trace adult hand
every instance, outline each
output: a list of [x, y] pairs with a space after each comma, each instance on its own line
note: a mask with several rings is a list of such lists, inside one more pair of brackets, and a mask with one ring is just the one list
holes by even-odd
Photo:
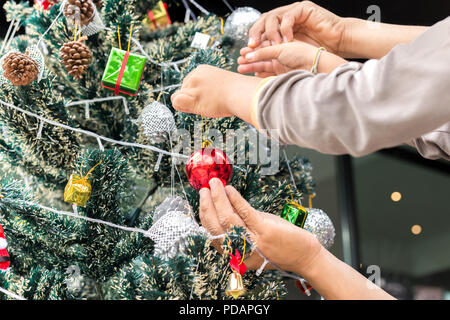
[[224, 117], [237, 116], [243, 120], [254, 125], [251, 115], [251, 103], [255, 92], [261, 80], [260, 78], [245, 76], [208, 65], [201, 65], [185, 77], [180, 90], [173, 94], [171, 98], [173, 106], [176, 110], [188, 113], [192, 113], [214, 118], [219, 117]]
[[255, 48], [261, 45], [264, 40], [268, 40], [273, 45], [296, 40], [305, 42], [317, 47], [324, 47], [330, 52], [338, 54], [343, 51], [346, 28], [345, 20], [325, 9], [309, 1], [302, 1], [278, 8], [263, 14], [259, 20], [253, 25], [249, 32], [249, 47]]
[[[303, 229], [297, 227], [291, 223], [277, 216], [267, 213], [257, 211], [231, 186], [224, 187], [219, 179], [215, 178], [210, 181], [210, 189], [204, 188], [200, 190], [200, 216], [202, 224], [212, 235], [223, 234], [233, 226], [244, 226], [249, 234], [252, 241], [256, 246], [267, 258], [285, 270], [300, 273], [310, 269], [315, 259], [323, 248], [313, 234]], [[258, 269], [264, 260], [254, 251], [245, 261], [248, 269]], [[213, 243], [217, 249], [221, 250], [221, 241]]]
[[[318, 48], [304, 42], [294, 42], [271, 46], [267, 46], [257, 49], [245, 48], [241, 50], [241, 56], [238, 60], [239, 65], [238, 72], [243, 73], [256, 73], [257, 76], [264, 77], [279, 75], [294, 70], [305, 70], [309, 71], [312, 68]], [[327, 52], [322, 52], [318, 67], [318, 72], [322, 72], [329, 73], [340, 65], [345, 64], [347, 61], [334, 54]]]

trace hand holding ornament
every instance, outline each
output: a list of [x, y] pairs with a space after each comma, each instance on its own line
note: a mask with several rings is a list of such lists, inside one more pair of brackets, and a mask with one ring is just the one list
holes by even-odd
[[[311, 268], [315, 258], [324, 249], [314, 235], [275, 215], [255, 210], [238, 192], [233, 186], [224, 187], [220, 179], [211, 179], [210, 184], [210, 189], [204, 188], [200, 190], [200, 216], [202, 224], [212, 235], [223, 234], [233, 226], [244, 226], [252, 241], [267, 258], [285, 270], [300, 273]], [[264, 261], [257, 252], [252, 252], [245, 261], [247, 267], [254, 270], [259, 268]], [[221, 241], [215, 241], [214, 246], [221, 251]]]
[[[271, 261], [275, 263], [284, 270], [294, 272], [302, 276], [324, 299], [394, 299], [390, 295], [374, 284], [358, 272], [334, 256], [324, 248], [313, 234], [281, 218], [271, 214], [257, 211], [231, 186], [224, 187], [221, 181], [213, 178], [210, 182], [210, 189], [204, 188], [200, 190], [200, 216], [202, 224], [213, 236], [225, 233], [232, 226], [243, 226], [258, 249]], [[248, 259], [243, 260], [247, 267], [254, 270], [259, 268], [263, 262], [258, 253], [253, 252], [247, 254]], [[213, 243], [217, 250], [221, 250], [221, 242]]]

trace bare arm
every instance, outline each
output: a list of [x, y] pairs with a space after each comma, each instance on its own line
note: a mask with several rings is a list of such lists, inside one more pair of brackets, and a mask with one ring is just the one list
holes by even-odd
[[390, 300], [394, 298], [348, 265], [338, 259], [328, 251], [323, 249], [316, 257], [308, 270], [304, 270], [302, 274], [305, 278], [321, 296], [328, 300], [381, 300]]
[[[277, 216], [256, 210], [231, 186], [224, 187], [221, 181], [216, 178], [210, 181], [210, 190], [205, 188], [200, 190], [200, 217], [203, 225], [212, 235], [222, 234], [232, 226], [244, 226], [259, 249], [269, 260], [279, 265], [282, 269], [300, 274], [326, 299], [394, 299], [390, 295], [378, 287], [352, 268], [336, 258], [322, 246], [313, 234]], [[245, 262], [249, 269], [258, 269], [263, 261], [257, 253], [253, 253]], [[221, 250], [220, 243], [215, 243], [216, 249]]]
[[323, 46], [329, 51], [345, 58], [380, 58], [387, 54], [395, 45], [402, 43], [408, 43], [416, 38], [428, 28], [424, 27], [396, 25], [372, 22], [355, 18], [342, 18], [310, 1], [301, 1], [286, 6], [280, 7], [263, 14], [259, 20], [254, 24], [249, 33], [249, 47], [253, 49], [261, 46], [266, 39], [272, 44], [279, 44], [283, 42], [290, 42], [296, 40], [305, 42], [318, 47]]
[[386, 55], [395, 46], [402, 43], [409, 43], [414, 40], [425, 31], [429, 28], [428, 27], [418, 26], [408, 26], [380, 23], [372, 22], [354, 18], [344, 18], [345, 29], [343, 36], [343, 40], [339, 55], [349, 58], [379, 59]]

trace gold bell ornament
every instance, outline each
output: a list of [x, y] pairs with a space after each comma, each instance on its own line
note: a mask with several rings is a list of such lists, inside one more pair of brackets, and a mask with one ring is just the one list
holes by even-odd
[[237, 272], [233, 272], [229, 277], [227, 287], [225, 293], [227, 296], [231, 296], [235, 299], [236, 299], [240, 296], [245, 294], [246, 291], [243, 284], [243, 280], [241, 275]]
[[85, 207], [91, 195], [92, 187], [90, 182], [88, 179], [93, 170], [99, 165], [103, 162], [101, 161], [90, 170], [84, 177], [80, 169], [80, 175], [76, 174], [72, 174], [65, 188], [64, 193], [64, 201], [70, 203], [74, 204], [78, 206]]
[[245, 294], [246, 292], [243, 282], [242, 275], [248, 270], [244, 262], [246, 244], [245, 239], [245, 235], [243, 235], [244, 239], [244, 246], [242, 259], [238, 250], [235, 250], [235, 255], [232, 254], [231, 243], [230, 237], [228, 239], [228, 243], [230, 259], [229, 265], [233, 271], [228, 280], [227, 288], [225, 292], [226, 296], [231, 296], [235, 299]]

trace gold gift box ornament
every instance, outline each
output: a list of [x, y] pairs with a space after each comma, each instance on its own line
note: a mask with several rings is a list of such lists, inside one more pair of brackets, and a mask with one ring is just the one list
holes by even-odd
[[155, 30], [159, 28], [163, 28], [167, 26], [172, 24], [172, 22], [168, 12], [167, 5], [167, 4], [162, 1], [158, 1], [158, 2], [155, 7], [150, 10], [148, 10], [147, 15], [148, 16], [144, 19], [144, 23], [148, 25], [152, 30]]
[[74, 204], [78, 206], [85, 207], [91, 195], [92, 188], [91, 183], [88, 179], [93, 170], [99, 165], [103, 162], [101, 160], [99, 163], [89, 170], [89, 171], [84, 177], [81, 168], [80, 171], [80, 175], [76, 174], [72, 174], [65, 188], [64, 193], [64, 201], [70, 203]]

